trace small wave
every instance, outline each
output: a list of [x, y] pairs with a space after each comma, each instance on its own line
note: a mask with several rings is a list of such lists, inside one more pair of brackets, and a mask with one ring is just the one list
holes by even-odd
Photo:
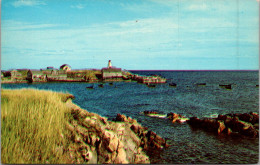
[[142, 112], [139, 113], [142, 114], [146, 116], [157, 118], [167, 118], [167, 114], [159, 113], [161, 112], [154, 111], [152, 111], [157, 113], [145, 113], [146, 111]]
[[138, 107], [147, 106], [151, 104], [145, 104], [147, 103], [143, 104], [134, 104], [133, 107]]
[[158, 118], [167, 118], [167, 115], [165, 114], [146, 114], [146, 116]]
[[217, 118], [219, 114], [217, 113], [212, 113], [214, 114], [209, 114], [202, 117], [211, 118]]

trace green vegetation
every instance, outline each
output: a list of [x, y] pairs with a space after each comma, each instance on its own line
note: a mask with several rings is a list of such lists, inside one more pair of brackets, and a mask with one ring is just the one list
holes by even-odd
[[65, 128], [65, 123], [68, 121], [69, 115], [65, 115], [71, 111], [65, 104], [68, 94], [57, 93], [49, 91], [45, 91], [33, 89], [26, 89], [12, 90], [2, 89], [1, 93], [1, 155], [2, 163], [15, 164], [24, 164], [31, 163], [29, 164], [48, 163], [54, 164], [61, 163], [68, 163], [68, 160], [66, 156], [66, 149], [69, 144], [69, 140], [66, 138], [68, 133]]
[[78, 71], [73, 71], [67, 72], [67, 77], [70, 78], [75, 79], [79, 79], [90, 80], [97, 79], [96, 75], [98, 74], [102, 74], [101, 73], [100, 71], [86, 70], [76, 70]]
[[20, 70], [17, 72], [21, 74], [21, 79], [26, 79], [28, 70]]

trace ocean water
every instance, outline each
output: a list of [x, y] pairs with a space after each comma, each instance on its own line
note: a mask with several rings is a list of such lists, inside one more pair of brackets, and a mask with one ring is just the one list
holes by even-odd
[[[102, 89], [98, 84], [94, 84], [94, 89], [86, 89], [86, 87], [92, 85], [87, 83], [46, 83], [24, 84], [2, 84], [1, 88], [31, 88], [46, 89], [56, 91], [68, 92], [77, 97], [72, 101], [88, 111], [97, 113], [110, 119], [116, 118], [117, 113], [125, 114], [135, 119], [144, 126], [155, 132], [167, 140], [171, 147], [151, 156], [152, 163], [160, 163], [185, 164], [189, 163], [204, 164], [214, 164], [223, 163], [242, 164], [247, 163], [251, 164], [259, 162], [259, 139], [243, 138], [237, 138], [225, 136], [220, 136], [200, 130], [195, 130], [185, 123], [180, 124], [176, 123], [171, 123], [168, 119], [152, 118], [143, 115], [139, 112], [154, 110], [166, 114], [172, 112], [180, 114], [189, 117], [195, 116], [200, 117], [212, 117], [221, 114], [234, 113], [259, 112], [259, 88], [255, 86], [258, 84], [258, 71], [133, 71], [133, 73], [144, 75], [156, 74], [167, 78], [169, 82], [177, 83], [177, 87], [170, 87], [167, 83], [158, 85], [154, 88], [148, 88], [146, 85], [133, 82], [114, 82], [113, 85], [106, 83]], [[220, 88], [218, 84], [232, 84], [232, 90]], [[196, 83], [206, 83], [206, 86], [197, 86]]]

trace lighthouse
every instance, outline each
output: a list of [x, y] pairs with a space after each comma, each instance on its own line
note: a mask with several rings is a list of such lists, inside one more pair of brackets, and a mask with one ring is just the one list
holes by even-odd
[[117, 68], [113, 66], [112, 65], [111, 60], [108, 61], [108, 66], [105, 68], [103, 68], [101, 69], [102, 79], [105, 80], [121, 79], [122, 79], [122, 72], [121, 68]]
[[108, 68], [112, 68], [112, 64], [110, 59], [108, 62]]

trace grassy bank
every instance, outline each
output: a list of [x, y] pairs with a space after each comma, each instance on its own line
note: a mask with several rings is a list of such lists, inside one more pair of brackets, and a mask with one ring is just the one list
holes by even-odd
[[52, 92], [33, 89], [26, 89], [12, 90], [2, 89], [1, 93], [1, 159], [3, 164], [9, 163], [13, 164], [28, 163], [38, 164], [39, 163], [50, 163], [54, 164], [59, 163], [64, 163], [68, 162], [64, 151], [69, 142], [65, 135], [67, 134], [65, 127], [65, 124], [68, 119], [67, 113], [69, 113], [69, 109], [65, 104], [66, 94]]
[[150, 163], [149, 157], [144, 153], [155, 150], [159, 150], [167, 146], [165, 140], [158, 135], [137, 123], [135, 119], [118, 114], [115, 121], [110, 121], [106, 118], [82, 109], [71, 101], [67, 101], [73, 95], [33, 89], [18, 89], [14, 90], [6, 89], [1, 89], [1, 155], [2, 163], [7, 164], [45, 164], [49, 163], [54, 164], [116, 164], [128, 163], [133, 164], [145, 164]]

